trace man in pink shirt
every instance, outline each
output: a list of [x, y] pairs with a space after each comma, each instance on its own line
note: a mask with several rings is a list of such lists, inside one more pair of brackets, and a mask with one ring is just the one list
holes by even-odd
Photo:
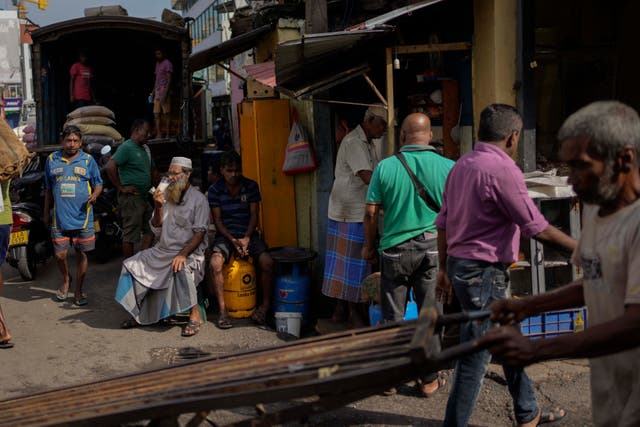
[[164, 137], [168, 137], [170, 132], [170, 112], [171, 108], [170, 91], [170, 87], [173, 70], [172, 64], [165, 56], [163, 49], [156, 49], [155, 54], [156, 60], [154, 89], [151, 95], [154, 105], [153, 110], [157, 135], [158, 139], [163, 137], [161, 129], [161, 117], [164, 117], [166, 125]]
[[[452, 288], [464, 311], [484, 310], [493, 302], [510, 296], [508, 266], [517, 260], [520, 233], [529, 238], [534, 238], [571, 251], [575, 248], [575, 241], [547, 222], [528, 195], [523, 174], [514, 161], [523, 124], [521, 116], [515, 108], [502, 104], [492, 104], [481, 112], [478, 139], [473, 151], [463, 156], [451, 170], [444, 190], [442, 207], [436, 221], [438, 233], [439, 268], [436, 293], [445, 301], [450, 301]], [[445, 416], [444, 426], [467, 426], [472, 414], [490, 358], [489, 351], [482, 351], [458, 360]], [[532, 426], [564, 416], [564, 411], [557, 409], [543, 413], [537, 405], [533, 386], [523, 369], [504, 366], [504, 371], [514, 403], [515, 418], [519, 426]], [[470, 322], [461, 326], [461, 342], [481, 337], [492, 324], [488, 321], [480, 323]]]
[[74, 109], [84, 106], [95, 104], [95, 98], [93, 90], [93, 75], [91, 67], [88, 64], [88, 58], [86, 52], [80, 50], [77, 62], [73, 64], [70, 70], [70, 101], [73, 108]]

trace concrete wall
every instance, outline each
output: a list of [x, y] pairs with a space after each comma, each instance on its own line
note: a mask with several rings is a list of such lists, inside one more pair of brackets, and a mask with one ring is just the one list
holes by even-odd
[[472, 59], [474, 123], [476, 129], [478, 128], [479, 116], [483, 108], [492, 103], [504, 103], [516, 106], [516, 93], [513, 88], [516, 78], [516, 33], [517, 29], [516, 20], [516, 0], [474, 0], [474, 22], [475, 34]]

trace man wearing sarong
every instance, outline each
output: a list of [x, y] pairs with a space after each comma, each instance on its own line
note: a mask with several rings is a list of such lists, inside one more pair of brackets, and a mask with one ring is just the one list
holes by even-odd
[[209, 225], [209, 209], [207, 199], [202, 193], [190, 186], [189, 180], [192, 170], [192, 163], [190, 159], [182, 157], [173, 157], [168, 172], [170, 183], [165, 193], [159, 188], [154, 194], [154, 211], [150, 223], [153, 232], [160, 240], [151, 248], [140, 252], [124, 261], [115, 299], [131, 314], [131, 318], [122, 323], [122, 328], [129, 328], [156, 323], [165, 318], [190, 310], [189, 321], [182, 331], [182, 336], [192, 336], [198, 333], [202, 323], [198, 309], [196, 287], [204, 277], [204, 252], [207, 245], [206, 233]]
[[[379, 158], [374, 140], [381, 138], [387, 130], [387, 112], [384, 106], [371, 106], [366, 111], [363, 122], [342, 139], [337, 155], [335, 170], [335, 179], [329, 200], [326, 256], [322, 291], [324, 295], [337, 299], [336, 306], [332, 320], [339, 322], [347, 320], [353, 326], [365, 326], [361, 294], [361, 283], [370, 272], [370, 267], [361, 256], [364, 239], [363, 221], [365, 210], [367, 189], [374, 169], [379, 162]], [[344, 302], [348, 303], [348, 320]]]

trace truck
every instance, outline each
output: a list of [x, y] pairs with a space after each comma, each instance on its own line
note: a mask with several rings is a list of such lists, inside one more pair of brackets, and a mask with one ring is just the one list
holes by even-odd
[[72, 109], [69, 96], [70, 68], [77, 61], [80, 50], [87, 54], [93, 73], [94, 92], [97, 102], [115, 112], [115, 127], [124, 138], [129, 136], [131, 123], [138, 118], [153, 119], [153, 106], [148, 100], [155, 81], [155, 50], [162, 49], [173, 65], [171, 88], [171, 104], [172, 133], [180, 143], [188, 140], [190, 133], [191, 74], [188, 67], [188, 61], [191, 50], [191, 41], [187, 28], [152, 20], [126, 16], [91, 16], [55, 23], [32, 31], [32, 64], [36, 112], [38, 148], [46, 149], [59, 144], [59, 135]]

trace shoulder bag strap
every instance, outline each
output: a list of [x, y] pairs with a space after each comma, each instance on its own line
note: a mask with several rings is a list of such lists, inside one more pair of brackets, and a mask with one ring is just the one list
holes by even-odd
[[440, 211], [440, 207], [438, 205], [429, 194], [427, 190], [414, 173], [409, 167], [404, 156], [402, 152], [400, 152], [395, 155], [399, 160], [409, 175], [414, 186], [420, 198], [424, 201], [428, 208], [437, 213]]

